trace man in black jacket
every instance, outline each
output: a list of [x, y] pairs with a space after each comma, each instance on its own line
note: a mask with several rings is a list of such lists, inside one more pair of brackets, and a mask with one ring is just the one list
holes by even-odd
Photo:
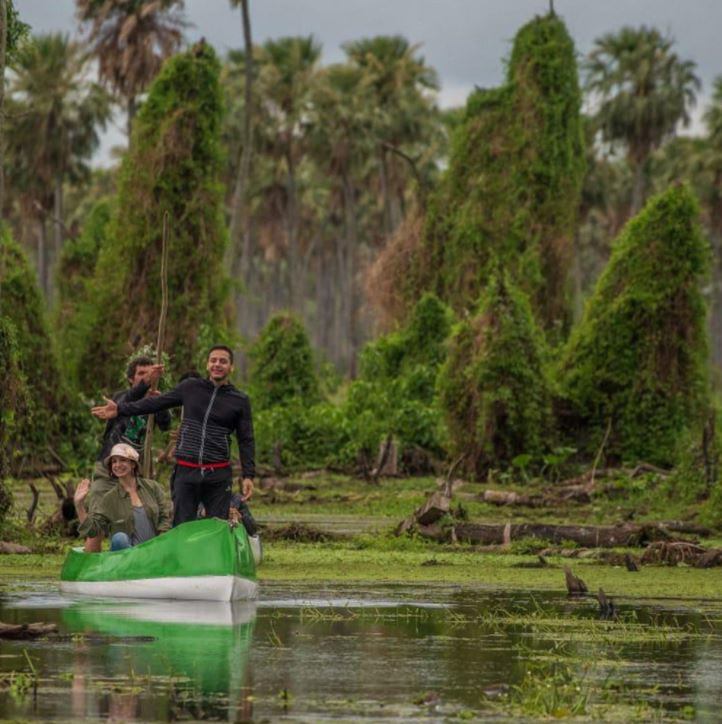
[[[136, 416], [119, 415], [107, 422], [93, 472], [93, 480], [88, 499], [88, 508], [92, 507], [94, 499], [101, 497], [116, 485], [116, 481], [111, 479], [104, 462], [113, 447], [119, 443], [130, 444], [142, 457], [148, 418], [144, 415]], [[117, 404], [123, 402], [133, 402], [155, 393], [151, 392], [151, 384], [158, 379], [153, 360], [146, 356], [135, 357], [129, 364], [126, 371], [129, 388], [115, 394], [112, 399]], [[166, 430], [170, 427], [171, 419], [170, 414], [166, 409], [156, 415], [155, 422], [161, 430]]]
[[[216, 345], [209, 352], [207, 364], [208, 379], [187, 378], [170, 391], [161, 395], [132, 402], [119, 402], [105, 398], [106, 404], [91, 409], [97, 418], [109, 420], [121, 415], [128, 416], [151, 414], [174, 407], [183, 406], [183, 416], [175, 452], [176, 466], [174, 473], [174, 525], [196, 519], [199, 502], [203, 504], [209, 517], [228, 518], [232, 489], [232, 474], [230, 458], [230, 436], [234, 433], [238, 442], [242, 472], [242, 496], [245, 501], [252, 496], [255, 471], [254, 460], [255, 453], [251, 409], [248, 396], [234, 387], [229, 381], [233, 368], [233, 351], [224, 345]], [[163, 367], [154, 365], [152, 375], [158, 375]]]

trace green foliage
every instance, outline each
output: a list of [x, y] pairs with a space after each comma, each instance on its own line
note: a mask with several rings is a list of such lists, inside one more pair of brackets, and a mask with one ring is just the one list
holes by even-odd
[[117, 207], [111, 221], [108, 242], [101, 250], [93, 283], [93, 306], [95, 311], [80, 365], [80, 379], [86, 388], [111, 387], [124, 357], [142, 343], [155, 341], [161, 305], [160, 269], [164, 212], [169, 212], [169, 306], [166, 333], [166, 348], [172, 350], [177, 369], [189, 369], [195, 361], [199, 332], [203, 324], [220, 334], [225, 327], [223, 304], [227, 288], [222, 266], [226, 235], [223, 218], [223, 193], [219, 179], [221, 160], [219, 138], [223, 103], [218, 79], [219, 65], [212, 48], [201, 42], [188, 51], [169, 59], [149, 90], [148, 97], [135, 119], [131, 146], [120, 170]]
[[19, 461], [16, 459], [21, 449], [23, 421], [30, 421], [30, 397], [25, 378], [21, 370], [14, 327], [7, 317], [0, 315], [0, 374], [5, 382], [0, 388], [0, 523], [4, 520], [12, 505], [12, 497], [4, 481]]
[[435, 382], [438, 369], [445, 357], [444, 343], [451, 329], [452, 313], [436, 296], [427, 293], [416, 303], [407, 326], [367, 345], [361, 355], [361, 377], [350, 385], [343, 406], [344, 427], [348, 440], [340, 454], [340, 460], [347, 464], [356, 461], [360, 454], [373, 460], [381, 442], [389, 433], [397, 439], [403, 457], [406, 450], [418, 448], [437, 455], [441, 450], [440, 420], [435, 399]]
[[[11, 425], [16, 431], [10, 435], [17, 445], [14, 452], [17, 462], [26, 457], [46, 456], [46, 446], [51, 439], [56, 439], [59, 431], [57, 412], [61, 409], [64, 392], [44, 312], [44, 307], [34, 274], [26, 256], [6, 230], [0, 236], [0, 315], [4, 323], [4, 365], [10, 373], [15, 369], [19, 377], [10, 385], [16, 389], [10, 392], [7, 401], [25, 402], [26, 415], [18, 415]], [[14, 414], [11, 410], [3, 410], [3, 417]]]
[[345, 439], [342, 417], [339, 408], [325, 402], [320, 402], [314, 405], [305, 404], [302, 399], [297, 397], [281, 404], [254, 412], [254, 427], [257, 459], [263, 464], [273, 464], [275, 453], [279, 452], [281, 463], [284, 469], [308, 469], [324, 467], [334, 461]]
[[253, 403], [256, 408], [264, 409], [287, 403], [291, 400], [298, 399], [306, 405], [311, 405], [320, 400], [319, 385], [313, 354], [305, 329], [299, 319], [290, 313], [278, 313], [271, 318], [249, 351], [251, 361], [250, 386]]
[[566, 423], [570, 436], [581, 430], [580, 448], [590, 452], [600, 445], [608, 425], [611, 432], [606, 448], [608, 454], [628, 460], [643, 460], [659, 464], [673, 464], [678, 440], [698, 423], [706, 411], [708, 394], [706, 310], [699, 286], [708, 264], [709, 251], [697, 225], [698, 205], [687, 187], [675, 187], [651, 199], [642, 212], [630, 221], [614, 243], [611, 259], [587, 305], [584, 316], [569, 341], [561, 363], [561, 384], [572, 413]]
[[30, 26], [20, 20], [18, 12], [15, 8], [13, 0], [6, 0], [7, 4], [6, 58], [11, 65], [18, 45], [30, 34]]
[[476, 92], [468, 99], [465, 120], [455, 131], [449, 167], [439, 190], [430, 200], [422, 243], [406, 286], [406, 296], [414, 299], [420, 289], [431, 289], [458, 310], [469, 310], [475, 306], [495, 258], [513, 273], [513, 277], [531, 297], [540, 322], [547, 329], [569, 325], [567, 277], [571, 256], [571, 243], [584, 171], [583, 136], [579, 110], [581, 99], [578, 83], [574, 46], [561, 20], [552, 14], [532, 21], [518, 31], [507, 70], [507, 83], [499, 88]]
[[257, 456], [262, 463], [276, 463], [279, 451], [281, 464], [287, 469], [322, 467], [330, 462], [340, 445], [343, 434], [338, 409], [321, 399], [320, 386], [313, 353], [305, 329], [299, 319], [290, 313], [278, 313], [272, 317], [249, 350], [251, 364], [249, 390], [253, 406]]
[[56, 285], [58, 296], [58, 302], [55, 317], [61, 366], [70, 385], [77, 385], [77, 370], [78, 356], [82, 349], [89, 321], [93, 319], [93, 310], [88, 308], [93, 296], [89, 286], [94, 274], [99, 253], [107, 238], [112, 211], [111, 201], [107, 198], [103, 198], [92, 207], [83, 225], [81, 233], [75, 238], [68, 239], [63, 246], [56, 274]]
[[491, 280], [479, 303], [477, 314], [457, 324], [450, 341], [448, 357], [439, 374], [438, 384], [440, 403], [446, 416], [452, 453], [465, 456], [464, 466], [481, 478], [490, 467], [503, 467], [515, 461], [519, 463], [521, 455], [533, 456], [541, 452], [550, 439], [550, 390], [545, 367], [545, 351], [544, 342], [534, 320], [528, 299], [504, 274], [497, 274]]

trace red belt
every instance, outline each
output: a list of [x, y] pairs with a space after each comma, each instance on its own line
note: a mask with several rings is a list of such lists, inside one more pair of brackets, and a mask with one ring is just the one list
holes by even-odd
[[181, 466], [191, 468], [205, 470], [213, 470], [231, 467], [231, 462], [227, 461], [215, 463], [201, 464], [180, 459], [176, 459], [176, 463]]

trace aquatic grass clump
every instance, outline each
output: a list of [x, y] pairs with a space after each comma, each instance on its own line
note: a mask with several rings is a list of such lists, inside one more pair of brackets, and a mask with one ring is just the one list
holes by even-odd
[[513, 710], [531, 716], [541, 716], [557, 718], [565, 718], [586, 715], [588, 711], [589, 702], [594, 690], [588, 679], [589, 664], [573, 667], [570, 663], [559, 661], [550, 666], [530, 663], [520, 683], [512, 686], [506, 702], [507, 706]]

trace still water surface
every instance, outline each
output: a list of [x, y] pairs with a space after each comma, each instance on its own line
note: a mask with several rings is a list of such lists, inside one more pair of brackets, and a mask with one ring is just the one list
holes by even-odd
[[415, 721], [461, 716], [478, 719], [509, 715], [509, 696], [519, 704], [539, 696], [540, 682], [564, 688], [560, 706], [574, 705], [569, 690], [594, 702], [650, 707], [663, 716], [691, 716], [702, 721], [718, 721], [722, 705], [722, 603], [623, 601], [617, 621], [600, 621], [595, 600], [571, 601], [557, 594], [460, 589], [448, 586], [423, 588], [385, 586], [320, 588], [316, 586], [262, 584], [261, 599], [253, 604], [223, 604], [199, 602], [113, 602], [62, 597], [53, 582], [5, 584], [0, 606], [0, 620], [7, 622], [56, 622], [60, 634], [44, 641], [0, 642], [0, 715], [3, 719], [74, 720], [85, 718], [157, 721], [193, 719], [232, 721], [267, 720], [324, 721], [329, 719]]

